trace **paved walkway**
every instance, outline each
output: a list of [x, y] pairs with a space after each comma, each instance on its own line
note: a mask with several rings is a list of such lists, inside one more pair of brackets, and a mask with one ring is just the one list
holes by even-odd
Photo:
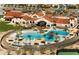
[[79, 41], [74, 44], [70, 45], [66, 47], [63, 48], [66, 49], [79, 49]]
[[[6, 55], [7, 54], [7, 50], [3, 49], [0, 44], [0, 55]], [[0, 41], [2, 37], [2, 36], [7, 32], [0, 32]]]
[[[10, 50], [6, 49], [4, 49], [4, 48], [9, 46], [6, 41], [7, 40], [3, 40], [3, 45], [6, 45], [4, 46], [6, 47], [2, 46], [1, 42], [1, 38], [7, 33], [11, 31], [6, 31], [8, 32], [0, 32], [0, 55], [7, 55]], [[6, 38], [7, 37], [3, 38], [6, 39]], [[12, 49], [11, 48], [11, 50], [12, 50]]]

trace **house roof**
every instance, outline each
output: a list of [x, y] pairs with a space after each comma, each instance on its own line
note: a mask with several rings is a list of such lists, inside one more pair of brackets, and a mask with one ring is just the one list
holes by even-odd
[[[21, 11], [15, 11], [11, 10], [13, 11], [6, 11], [5, 17], [6, 16], [7, 17], [11, 17], [9, 18], [14, 17], [21, 17], [25, 20], [29, 20], [34, 21], [39, 20], [37, 18], [33, 17], [30, 16], [30, 15], [22, 13]], [[52, 14], [51, 13], [47, 14], [44, 16], [44, 14], [42, 11], [36, 12], [37, 15], [42, 16], [44, 17], [42, 18], [44, 18], [49, 21], [52, 22], [64, 24], [69, 24], [69, 19], [59, 18], [52, 18]], [[73, 18], [72, 16], [71, 18]]]
[[8, 17], [8, 16], [17, 17], [21, 17], [21, 16], [23, 13], [19, 11], [6, 11], [6, 12], [5, 16]]
[[65, 24], [69, 24], [69, 19], [65, 19], [57, 18], [53, 21], [56, 23]]
[[5, 18], [10, 18], [17, 17], [21, 17], [25, 20], [32, 20], [33, 21], [37, 19], [33, 17], [31, 17], [31, 16], [21, 12], [22, 11], [16, 11], [10, 10], [12, 11], [6, 11]]
[[47, 20], [51, 22], [63, 24], [69, 24], [69, 19], [57, 18], [52, 18], [45, 16], [44, 18]]
[[53, 18], [47, 17], [49, 16], [44, 16], [45, 19], [51, 22], [53, 22]]
[[28, 15], [24, 15], [21, 17], [25, 20], [30, 20], [34, 21], [38, 19], [32, 17]]

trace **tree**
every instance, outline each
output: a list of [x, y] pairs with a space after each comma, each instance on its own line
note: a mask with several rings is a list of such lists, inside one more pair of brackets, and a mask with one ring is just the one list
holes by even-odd
[[9, 56], [11, 51], [9, 49], [7, 52]]
[[56, 23], [54, 23], [53, 26], [56, 26]]
[[21, 49], [17, 50], [16, 51], [17, 55], [21, 54]]
[[55, 24], [51, 24], [51, 25], [53, 28], [54, 30], [56, 28], [56, 24], [54, 23]]
[[50, 27], [50, 25], [46, 25], [49, 27]]

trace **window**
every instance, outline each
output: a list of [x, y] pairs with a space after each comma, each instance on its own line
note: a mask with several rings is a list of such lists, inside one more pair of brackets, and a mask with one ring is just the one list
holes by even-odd
[[67, 25], [64, 26], [67, 28]]
[[32, 23], [31, 20], [30, 23]]
[[34, 21], [33, 22], [34, 24]]
[[73, 34], [70, 34], [70, 36], [73, 36]]
[[71, 25], [70, 23], [71, 27], [73, 26], [72, 22]]
[[18, 24], [18, 22], [15, 23]]
[[46, 25], [49, 27], [50, 27], [50, 25]]
[[6, 21], [9, 21], [9, 19], [6, 19]]
[[25, 24], [25, 22], [22, 23]]
[[13, 21], [12, 21], [13, 23], [15, 22]]

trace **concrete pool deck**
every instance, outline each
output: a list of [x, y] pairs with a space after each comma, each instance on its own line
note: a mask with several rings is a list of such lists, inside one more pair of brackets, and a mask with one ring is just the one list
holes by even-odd
[[[7, 50], [8, 49], [8, 50], [12, 51], [14, 49], [10, 46], [8, 46], [5, 40], [6, 39], [6, 35], [2, 40], [3, 40], [2, 43], [3, 46], [7, 48], [6, 50], [5, 48], [4, 50], [4, 47], [3, 49], [1, 46], [3, 52], [5, 50], [6, 55], [7, 54]], [[73, 40], [76, 39], [77, 41], [79, 37], [73, 39], [72, 40], [68, 40], [63, 42], [63, 43], [66, 42], [67, 43], [75, 41]], [[1, 32], [0, 35], [1, 33], [0, 38], [3, 37], [4, 34], [8, 33], [6, 31], [5, 33], [3, 33], [3, 36]], [[34, 53], [37, 54], [37, 51]], [[3, 54], [2, 51], [1, 53]], [[8, 36], [8, 35], [7, 34], [7, 36]], [[64, 46], [63, 45], [63, 47], [64, 47]], [[39, 54], [39, 51], [38, 52]]]
[[[5, 47], [1, 45], [1, 40], [4, 35], [9, 32], [12, 31], [11, 29], [10, 31], [2, 32], [0, 32], [0, 55], [7, 55], [9, 52], [9, 50], [5, 49]], [[8, 46], [6, 45], [6, 41], [4, 39], [4, 44], [7, 48]], [[15, 55], [17, 54], [15, 53], [14, 53]], [[5, 39], [6, 39], [6, 38], [5, 37]]]
[[[2, 46], [0, 46], [2, 48], [2, 52], [0, 53], [1, 55], [7, 55], [8, 53], [9, 52], [13, 50], [13, 48], [10, 49], [9, 46], [7, 46], [7, 44], [5, 40], [6, 39], [6, 37], [3, 38], [3, 43], [2, 43], [3, 47]], [[35, 55], [40, 55], [41, 53], [39, 51], [36, 51], [34, 52]], [[1, 38], [3, 37], [3, 35], [5, 35], [7, 32], [3, 33], [3, 35], [0, 37]], [[14, 53], [12, 55], [16, 55], [16, 53], [15, 52], [11, 52], [11, 53]], [[6, 47], [9, 49], [6, 49]], [[27, 53], [29, 55], [30, 53]], [[4, 42], [5, 44], [3, 44]], [[29, 52], [28, 50], [27, 52]], [[11, 50], [9, 51], [9, 50]], [[2, 34], [2, 33], [1, 33]], [[50, 53], [50, 52], [49, 53]], [[5, 53], [5, 54], [4, 53]]]
[[[0, 44], [0, 55], [6, 55], [7, 54], [7, 50], [1, 47], [1, 43]], [[6, 32], [0, 32], [0, 41], [1, 41], [1, 37], [2, 38], [4, 34], [8, 33]]]
[[79, 41], [74, 44], [70, 45], [66, 47], [63, 48], [66, 49], [79, 49]]

